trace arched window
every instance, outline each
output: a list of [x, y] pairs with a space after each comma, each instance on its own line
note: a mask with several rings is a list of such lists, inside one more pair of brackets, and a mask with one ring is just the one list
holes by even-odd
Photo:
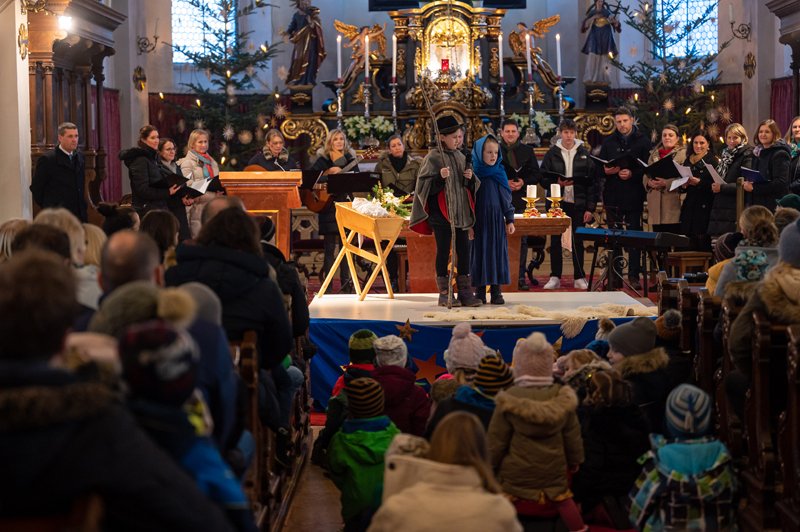
[[680, 1], [668, 0], [656, 2], [657, 18], [667, 15], [672, 11], [669, 23], [665, 25], [664, 32], [670, 32], [671, 26], [678, 27], [684, 26], [701, 18], [710, 10], [706, 22], [690, 33], [685, 42], [681, 42], [671, 45], [666, 51], [667, 56], [674, 56], [681, 57], [687, 55], [687, 50], [695, 49], [697, 55], [704, 56], [718, 52], [718, 0], [684, 0]]
[[[224, 24], [214, 16], [206, 15], [195, 7], [187, 0], [172, 0], [171, 12], [172, 16], [172, 46], [180, 46], [196, 52], [203, 52], [206, 46], [206, 40], [211, 38], [210, 33], [224, 28]], [[173, 63], [185, 63], [190, 62], [186, 54], [173, 50]], [[220, 2], [213, 0], [203, 0], [207, 7], [212, 9]], [[231, 21], [234, 25], [233, 31], [236, 32], [236, 17], [231, 17]]]

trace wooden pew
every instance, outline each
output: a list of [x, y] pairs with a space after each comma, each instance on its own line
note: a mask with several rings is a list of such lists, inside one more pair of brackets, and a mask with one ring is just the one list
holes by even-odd
[[800, 325], [792, 325], [789, 329], [788, 379], [787, 406], [780, 419], [779, 438], [780, 463], [783, 482], [783, 494], [777, 505], [782, 530], [795, 532], [800, 531], [800, 366]]
[[661, 316], [667, 309], [679, 309], [679, 291], [677, 283], [670, 281], [665, 271], [659, 271], [657, 275], [658, 287], [658, 312]]
[[680, 344], [680, 348], [684, 355], [691, 356], [696, 350], [696, 341], [698, 320], [699, 290], [695, 287], [691, 287], [685, 280], [681, 279], [677, 284], [679, 296], [679, 307], [682, 317]]
[[721, 298], [714, 296], [704, 289], [700, 291], [697, 313], [697, 346], [693, 364], [694, 379], [698, 386], [712, 396], [715, 394], [714, 375], [717, 370], [719, 354], [715, 349], [714, 340], [714, 330], [721, 318]]
[[726, 376], [734, 369], [729, 353], [728, 342], [731, 326], [746, 303], [745, 299], [734, 297], [724, 297], [722, 301], [721, 316], [723, 334], [722, 343], [722, 363], [714, 375], [716, 391], [717, 433], [721, 441], [725, 443], [734, 458], [741, 458], [744, 450], [742, 421], [734, 415], [728, 401], [725, 385]]
[[92, 494], [76, 499], [67, 513], [47, 516], [15, 517], [0, 518], [0, 530], [7, 532], [63, 532], [67, 531], [86, 532], [99, 532], [103, 529], [102, 525], [103, 509], [103, 499], [98, 495]]
[[786, 378], [786, 357], [788, 338], [787, 325], [774, 325], [762, 311], [755, 311], [753, 315], [755, 326], [752, 357], [753, 371], [751, 386], [746, 398], [745, 420], [748, 456], [748, 463], [742, 477], [746, 492], [747, 504], [741, 514], [742, 527], [748, 530], [761, 530], [778, 527], [778, 517], [775, 506], [780, 488], [779, 484], [780, 478], [775, 445], [777, 430], [777, 415], [785, 406]]

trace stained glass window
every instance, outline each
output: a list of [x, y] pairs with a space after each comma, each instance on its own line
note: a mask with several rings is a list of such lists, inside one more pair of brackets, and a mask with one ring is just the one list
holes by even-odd
[[[188, 0], [172, 0], [172, 45], [181, 46], [196, 52], [203, 52], [209, 31], [223, 28], [223, 24], [219, 21], [212, 17], [205, 17], [205, 21], [209, 29], [204, 28], [204, 17]], [[173, 63], [185, 63], [190, 62], [186, 55], [175, 50], [173, 56]], [[216, 5], [213, 0], [206, 0], [206, 4]], [[235, 16], [231, 19], [235, 23]]]
[[[702, 17], [709, 7], [714, 6], [707, 21], [689, 34], [687, 41], [674, 44], [667, 49], [667, 56], [687, 56], [687, 50], [695, 49], [697, 55], [703, 56], [718, 52], [718, 0], [684, 0], [677, 2], [668, 2], [677, 7], [666, 27], [665, 31], [669, 30], [670, 24], [679, 27]], [[656, 7], [660, 12], [663, 8], [662, 2], [657, 2]]]

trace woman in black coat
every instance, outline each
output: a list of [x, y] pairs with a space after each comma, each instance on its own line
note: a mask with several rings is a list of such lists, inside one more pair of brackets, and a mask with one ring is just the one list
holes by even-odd
[[704, 133], [694, 133], [691, 138], [691, 143], [687, 151], [687, 158], [685, 164], [691, 169], [692, 175], [683, 187], [686, 193], [681, 209], [680, 220], [682, 233], [690, 237], [690, 246], [692, 250], [705, 251], [710, 250], [710, 239], [708, 235], [711, 208], [714, 197], [711, 186], [714, 181], [705, 165], [716, 163], [712, 150], [712, 144], [710, 138]]
[[125, 164], [128, 169], [132, 193], [132, 205], [141, 216], [151, 209], [160, 209], [169, 210], [168, 200], [180, 190], [178, 185], [169, 186], [158, 164], [159, 133], [153, 125], [146, 125], [140, 129], [138, 142], [137, 146], [120, 152], [119, 157]]
[[746, 131], [740, 123], [732, 123], [725, 129], [725, 138], [726, 146], [723, 150], [720, 160], [716, 168], [720, 176], [725, 180], [725, 184], [712, 183], [711, 187], [714, 197], [708, 229], [708, 234], [714, 236], [736, 231], [736, 195], [737, 181], [741, 174], [741, 168], [753, 168], [753, 148], [748, 143], [748, 137]]
[[800, 194], [800, 116], [796, 116], [792, 121], [789, 129], [786, 134], [784, 139], [788, 144], [791, 150], [791, 158], [789, 172], [790, 193]]
[[744, 190], [749, 193], [747, 200], [748, 205], [762, 205], [774, 212], [777, 205], [777, 200], [787, 194], [789, 185], [789, 171], [791, 155], [791, 150], [781, 137], [781, 133], [775, 121], [771, 119], [766, 119], [759, 124], [756, 137], [757, 143], [753, 153], [754, 157], [754, 169], [758, 170], [764, 182], [754, 183], [746, 181], [743, 185]]
[[261, 167], [268, 171], [288, 171], [297, 170], [300, 168], [299, 164], [289, 153], [285, 146], [285, 141], [283, 136], [278, 129], [272, 129], [268, 131], [263, 149], [252, 157], [247, 165], [256, 165]]

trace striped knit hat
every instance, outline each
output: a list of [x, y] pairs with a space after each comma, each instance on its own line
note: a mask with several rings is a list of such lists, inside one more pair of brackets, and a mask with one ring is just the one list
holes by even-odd
[[348, 401], [348, 406], [350, 413], [353, 418], [370, 418], [380, 416], [384, 414], [384, 395], [383, 390], [378, 382], [371, 378], [364, 377], [353, 380], [346, 384], [345, 389]]
[[500, 391], [512, 385], [514, 379], [512, 371], [499, 355], [494, 354], [485, 356], [480, 362], [473, 384], [487, 395], [494, 396]]
[[676, 438], [686, 438], [702, 436], [710, 429], [712, 403], [710, 396], [702, 390], [690, 384], [681, 384], [674, 389], [667, 398], [666, 411], [666, 419], [667, 427], [671, 435]]
[[349, 358], [352, 363], [373, 363], [375, 359], [375, 350], [373, 344], [377, 337], [375, 333], [367, 329], [359, 329], [350, 336], [348, 345], [349, 351]]

